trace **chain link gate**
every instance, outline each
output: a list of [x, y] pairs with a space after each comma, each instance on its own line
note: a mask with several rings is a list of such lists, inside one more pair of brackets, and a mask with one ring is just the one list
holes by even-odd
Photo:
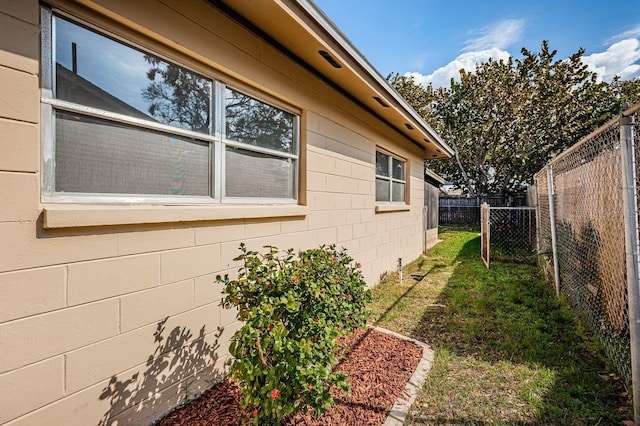
[[535, 207], [491, 207], [486, 203], [481, 206], [481, 224], [482, 258], [488, 269], [491, 261], [499, 261], [524, 262], [535, 263], [537, 242], [536, 211]]

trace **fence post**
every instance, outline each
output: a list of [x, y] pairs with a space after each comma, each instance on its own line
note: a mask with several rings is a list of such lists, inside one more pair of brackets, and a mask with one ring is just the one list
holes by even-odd
[[491, 208], [489, 204], [485, 202], [486, 206], [486, 223], [487, 245], [487, 267], [488, 269], [490, 264], [491, 244]]
[[537, 204], [535, 205], [536, 209], [535, 213], [536, 215], [536, 254], [540, 255], [540, 191], [538, 191], [538, 182], [536, 178], [536, 183], [534, 186], [536, 193], [535, 199]]
[[632, 388], [634, 408], [634, 420], [636, 425], [640, 425], [640, 370], [638, 348], [640, 341], [640, 327], [638, 315], [640, 314], [640, 300], [638, 252], [638, 210], [636, 186], [636, 171], [634, 154], [633, 121], [633, 116], [627, 117], [622, 115], [620, 119], [620, 139], [623, 174], [622, 178], [623, 192], [623, 202], [625, 222], [625, 239], [627, 286], [628, 295], [632, 381]]
[[552, 253], [554, 269], [554, 280], [557, 297], [560, 295], [560, 281], [559, 264], [557, 246], [557, 231], [555, 211], [555, 198], [552, 167], [550, 164], [547, 168], [548, 194], [549, 200], [549, 212], [552, 249]]
[[485, 202], [481, 204], [479, 208], [480, 214], [481, 236], [481, 257], [487, 268], [489, 270], [490, 254], [490, 209], [489, 204]]
[[428, 237], [427, 239], [428, 225], [428, 205], [424, 204], [426, 205], [423, 208], [423, 254], [427, 254]]

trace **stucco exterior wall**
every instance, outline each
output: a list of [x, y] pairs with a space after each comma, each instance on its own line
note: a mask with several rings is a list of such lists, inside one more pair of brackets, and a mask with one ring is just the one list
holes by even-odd
[[[59, 6], [92, 22], [140, 39], [143, 44], [179, 61], [191, 60], [202, 72], [256, 89], [302, 109], [302, 200], [308, 207], [308, 214], [284, 218], [251, 218], [248, 212], [243, 219], [203, 220], [126, 225], [84, 226], [48, 229], [43, 226], [43, 205], [41, 201], [39, 35], [40, 8], [37, 0], [7, 0], [0, 4], [0, 246], [0, 425], [37, 425], [144, 424], [152, 421], [184, 399], [202, 391], [224, 371], [230, 337], [238, 327], [234, 311], [220, 309], [221, 288], [214, 280], [216, 273], [235, 273], [239, 242], [245, 241], [250, 248], [259, 248], [266, 244], [301, 249], [332, 243], [344, 246], [359, 263], [369, 285], [374, 285], [382, 274], [395, 268], [397, 257], [410, 262], [422, 252], [423, 150], [243, 28], [203, 2], [133, 2], [122, 0], [72, 3]], [[407, 211], [375, 212], [375, 151], [377, 145], [407, 159], [411, 201]], [[240, 207], [250, 213], [252, 205]]]

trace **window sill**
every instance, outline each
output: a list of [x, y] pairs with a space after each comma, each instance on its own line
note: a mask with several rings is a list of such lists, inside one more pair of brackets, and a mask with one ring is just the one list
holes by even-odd
[[282, 218], [287, 217], [305, 217], [309, 211], [308, 206], [294, 205], [245, 205], [187, 206], [165, 205], [141, 206], [120, 205], [116, 206], [102, 205], [48, 205], [43, 208], [43, 227], [49, 229], [143, 224], [176, 223], [241, 219]]
[[411, 206], [407, 204], [379, 204], [375, 206], [375, 212], [378, 213], [396, 212], [403, 211], [409, 211]]

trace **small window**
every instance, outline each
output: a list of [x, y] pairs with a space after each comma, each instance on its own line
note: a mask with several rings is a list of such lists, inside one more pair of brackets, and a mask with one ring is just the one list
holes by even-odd
[[297, 197], [299, 126], [299, 116], [241, 92], [213, 79], [57, 15], [43, 8], [43, 82], [43, 197], [46, 201], [155, 200], [206, 202], [294, 203]]
[[391, 154], [385, 151], [378, 150], [376, 153], [376, 202], [402, 203], [406, 203], [406, 160]]

